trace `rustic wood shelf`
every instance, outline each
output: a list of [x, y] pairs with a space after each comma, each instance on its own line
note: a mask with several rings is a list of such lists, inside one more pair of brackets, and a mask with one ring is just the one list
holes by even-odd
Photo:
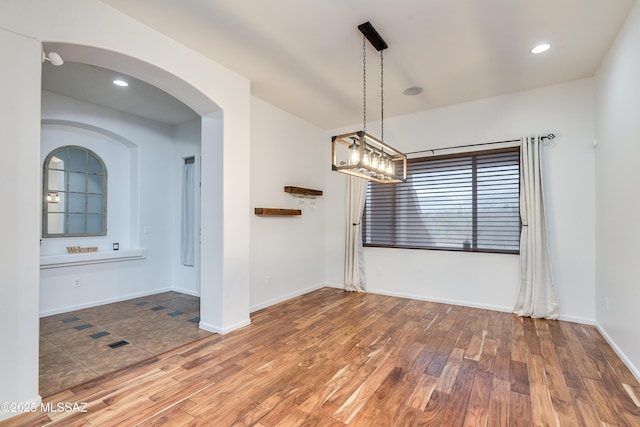
[[284, 191], [293, 195], [307, 196], [312, 197], [322, 196], [323, 195], [323, 191], [321, 190], [317, 190], [299, 187], [291, 186], [285, 186]]
[[301, 215], [303, 210], [298, 209], [294, 209], [272, 208], [255, 208], [254, 212], [256, 215], [277, 216], [288, 216]]

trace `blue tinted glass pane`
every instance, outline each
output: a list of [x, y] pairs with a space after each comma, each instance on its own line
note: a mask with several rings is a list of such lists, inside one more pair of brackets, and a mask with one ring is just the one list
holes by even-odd
[[102, 167], [100, 163], [93, 155], [89, 154], [88, 153], [88, 158], [87, 171], [90, 173], [103, 175], [104, 173]]
[[68, 212], [81, 213], [85, 212], [86, 204], [86, 194], [81, 194], [69, 193], [68, 196]]
[[82, 192], [82, 193], [86, 192], [86, 175], [83, 173], [68, 172], [68, 191], [71, 192]]
[[103, 181], [104, 177], [100, 175], [87, 175], [88, 192], [91, 193], [103, 194]]
[[87, 232], [92, 234], [103, 233], [103, 216], [96, 214], [88, 214], [87, 217]]
[[67, 233], [74, 234], [85, 233], [85, 214], [68, 214], [68, 226]]
[[87, 155], [86, 151], [82, 150], [74, 149], [69, 149], [68, 152], [69, 156], [69, 160], [67, 170], [76, 171], [85, 171], [87, 166]]
[[101, 195], [87, 194], [87, 212], [93, 213], [97, 213], [102, 214], [103, 212], [103, 196]]

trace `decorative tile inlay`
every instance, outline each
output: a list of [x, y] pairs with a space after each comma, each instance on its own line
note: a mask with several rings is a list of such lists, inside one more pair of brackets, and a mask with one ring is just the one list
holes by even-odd
[[90, 338], [96, 339], [105, 336], [110, 335], [110, 333], [105, 331], [100, 332], [89, 335], [92, 337]]
[[[150, 296], [93, 307], [41, 319], [40, 372], [40, 391], [43, 396], [47, 396], [70, 387], [76, 386], [100, 375], [106, 374], [146, 359], [152, 355], [162, 353], [191, 341], [212, 335], [211, 333], [198, 329], [200, 302], [199, 298], [173, 292], [167, 292]], [[154, 323], [152, 328], [143, 327], [148, 323]], [[151, 315], [147, 310], [159, 313]], [[185, 325], [184, 321], [189, 321], [192, 325]], [[104, 349], [108, 344], [109, 350]]]
[[123, 340], [109, 344], [108, 346], [114, 349], [122, 346], [130, 344], [127, 341]]

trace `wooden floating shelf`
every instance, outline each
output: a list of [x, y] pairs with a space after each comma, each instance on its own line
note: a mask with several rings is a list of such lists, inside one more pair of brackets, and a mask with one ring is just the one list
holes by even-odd
[[291, 186], [285, 186], [284, 191], [291, 194], [296, 195], [315, 197], [324, 195], [322, 190], [317, 190], [299, 187]]
[[254, 212], [256, 215], [277, 216], [288, 216], [301, 215], [303, 210], [298, 209], [294, 209], [272, 208], [255, 208]]

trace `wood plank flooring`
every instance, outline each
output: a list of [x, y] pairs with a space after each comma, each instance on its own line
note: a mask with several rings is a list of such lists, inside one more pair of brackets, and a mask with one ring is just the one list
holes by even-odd
[[252, 426], [492, 426], [640, 426], [640, 384], [594, 327], [569, 322], [538, 320], [485, 310], [369, 294], [347, 293], [333, 288], [325, 288], [252, 314], [252, 325], [224, 336], [214, 335], [119, 372], [50, 396], [44, 403], [86, 403], [86, 412], [56, 412], [24, 414], [2, 424], [10, 426], [122, 426]]

